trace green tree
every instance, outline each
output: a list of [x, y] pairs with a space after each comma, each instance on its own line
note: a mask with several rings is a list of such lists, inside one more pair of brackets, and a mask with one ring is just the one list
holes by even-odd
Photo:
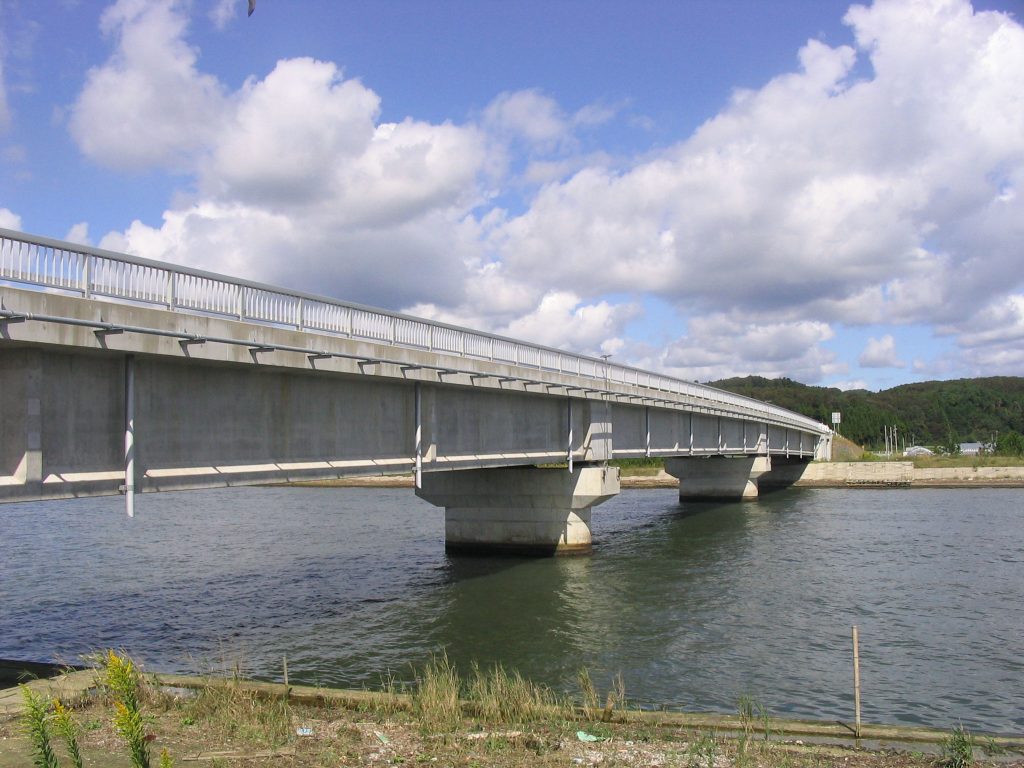
[[1024, 436], [1014, 430], [1010, 430], [1005, 432], [1001, 432], [998, 437], [996, 442], [995, 451], [998, 455], [1009, 456], [1024, 456]]

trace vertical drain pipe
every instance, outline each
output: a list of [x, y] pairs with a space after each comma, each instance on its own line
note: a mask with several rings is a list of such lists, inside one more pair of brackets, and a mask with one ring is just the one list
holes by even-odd
[[645, 406], [645, 428], [646, 434], [645, 455], [646, 459], [651, 457], [651, 448], [650, 425], [650, 406]]
[[568, 437], [567, 456], [569, 473], [572, 474], [573, 470], [573, 424], [572, 403], [572, 399], [570, 396], [567, 400], [567, 417]]
[[125, 460], [125, 474], [124, 485], [125, 489], [126, 511], [129, 518], [134, 518], [135, 494], [135, 450], [134, 446], [135, 372], [134, 355], [126, 355], [125, 360]]
[[414, 386], [415, 449], [415, 487], [418, 489], [422, 488], [422, 417], [421, 394], [421, 386], [420, 382], [416, 382]]

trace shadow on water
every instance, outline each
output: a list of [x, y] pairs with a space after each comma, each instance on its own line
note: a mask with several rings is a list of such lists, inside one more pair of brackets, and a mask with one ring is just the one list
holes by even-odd
[[441, 570], [444, 578], [444, 583], [451, 585], [473, 579], [493, 577], [497, 574], [513, 569], [526, 567], [538, 559], [533, 557], [504, 555], [494, 556], [475, 554], [454, 554], [446, 553], [444, 557], [445, 562]]

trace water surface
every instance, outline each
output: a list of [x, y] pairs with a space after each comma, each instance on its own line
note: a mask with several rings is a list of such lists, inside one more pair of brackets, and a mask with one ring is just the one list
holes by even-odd
[[126, 519], [121, 498], [0, 505], [0, 657], [68, 660], [101, 647], [124, 647], [156, 670], [199, 671], [237, 663], [250, 675], [277, 680], [284, 654], [295, 682], [374, 687], [389, 669], [399, 680], [441, 648], [458, 664], [499, 662], [558, 688], [573, 690], [577, 671], [585, 666], [602, 689], [619, 672], [634, 703], [732, 712], [740, 695], [753, 696], [781, 715], [850, 720], [852, 707], [851, 624], [860, 628], [864, 720], [1020, 732], [1024, 725], [1024, 489], [787, 490], [742, 504], [680, 503], [673, 490], [629, 490], [594, 510], [595, 553], [585, 558], [528, 559], [447, 557], [443, 548], [443, 513], [403, 489], [244, 488], [148, 495], [138, 499], [138, 517]]

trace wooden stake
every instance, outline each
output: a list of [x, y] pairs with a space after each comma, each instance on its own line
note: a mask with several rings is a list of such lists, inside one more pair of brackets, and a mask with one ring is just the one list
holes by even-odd
[[287, 659], [286, 654], [283, 658], [283, 674], [284, 684], [287, 689], [289, 686], [289, 679], [288, 672]]
[[853, 625], [852, 630], [853, 652], [854, 684], [855, 716], [855, 737], [859, 739], [861, 736], [861, 694], [860, 681], [859, 658], [858, 626]]

